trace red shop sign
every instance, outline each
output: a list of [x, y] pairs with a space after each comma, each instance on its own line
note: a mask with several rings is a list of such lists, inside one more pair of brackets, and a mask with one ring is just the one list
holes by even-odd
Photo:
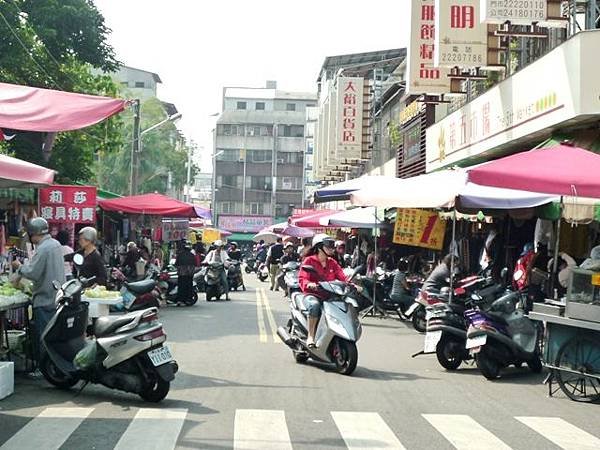
[[95, 186], [65, 186], [57, 185], [39, 189], [39, 202], [40, 216], [51, 222], [82, 223], [96, 224], [96, 207], [97, 203], [96, 196], [97, 191]]

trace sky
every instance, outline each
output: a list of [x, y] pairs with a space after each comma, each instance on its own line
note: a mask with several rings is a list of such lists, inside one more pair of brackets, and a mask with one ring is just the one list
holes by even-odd
[[158, 98], [176, 104], [183, 117], [177, 124], [186, 137], [204, 148], [200, 150], [202, 168], [209, 168], [212, 149], [211, 131], [217, 118], [211, 116], [221, 111], [223, 86], [263, 87], [266, 80], [277, 80], [279, 89], [317, 92], [316, 80], [325, 56], [406, 47], [409, 0], [301, 0], [93, 0], [112, 30], [109, 41], [115, 49], [119, 60], [126, 65], [158, 73], [163, 82], [158, 89]]

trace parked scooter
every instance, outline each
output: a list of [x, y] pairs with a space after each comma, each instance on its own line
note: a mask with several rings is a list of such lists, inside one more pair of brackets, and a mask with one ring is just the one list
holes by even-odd
[[93, 327], [94, 339], [86, 339], [85, 333], [88, 322], [88, 303], [81, 301], [82, 290], [93, 283], [93, 279], [73, 279], [60, 286], [57, 281], [55, 287], [58, 291], [56, 298], [57, 308], [55, 314], [42, 333], [42, 351], [40, 365], [40, 370], [48, 382], [60, 388], [70, 388], [81, 380], [140, 395], [142, 399], [151, 402], [159, 402], [167, 396], [170, 386], [178, 367], [165, 343], [166, 337], [162, 325], [158, 320], [158, 309], [151, 308], [122, 316], [106, 316], [98, 318]]
[[121, 271], [117, 268], [113, 268], [112, 273], [112, 277], [121, 285], [120, 292], [123, 301], [122, 305], [111, 306], [111, 311], [136, 311], [152, 307], [160, 308], [160, 300], [161, 294], [157, 286], [156, 275], [154, 271], [148, 273], [148, 277], [141, 281], [129, 282]]
[[267, 263], [260, 263], [259, 267], [257, 271], [257, 275], [258, 279], [262, 282], [265, 282], [269, 277], [269, 270], [266, 264]]
[[245, 260], [245, 267], [244, 269], [247, 274], [250, 274], [254, 272], [257, 272], [258, 268], [257, 261], [255, 258], [251, 257]]
[[[164, 271], [159, 276], [158, 286], [165, 301], [169, 304], [178, 304], [178, 275], [176, 271]], [[198, 289], [194, 280], [193, 285], [192, 297], [183, 302], [187, 306], [192, 306], [198, 301]]]
[[[349, 283], [337, 281], [319, 283], [320, 288], [329, 294], [330, 298], [322, 303], [322, 314], [318, 324], [315, 340], [317, 348], [309, 348], [306, 343], [308, 330], [307, 312], [302, 301], [304, 294], [298, 292], [292, 295], [290, 301], [291, 317], [288, 321], [287, 327], [279, 326], [277, 333], [284, 343], [291, 348], [296, 362], [301, 363], [305, 362], [310, 358], [319, 361], [333, 363], [340, 374], [349, 375], [355, 370], [358, 360], [358, 354], [356, 343], [362, 335], [362, 328], [357, 313], [358, 303], [355, 299], [357, 295], [356, 289]], [[302, 266], [304, 270], [315, 271], [311, 266]]]
[[246, 289], [243, 278], [240, 261], [231, 261], [228, 269], [227, 270], [227, 275], [228, 279], [229, 289], [237, 291], [240, 286], [244, 292]]
[[205, 284], [206, 288], [205, 292], [206, 296], [206, 301], [212, 301], [213, 297], [216, 300], [220, 300], [222, 296], [226, 294], [225, 287], [221, 280], [221, 273], [225, 270], [224, 263], [214, 262], [209, 264], [206, 272], [205, 279]]
[[524, 293], [517, 291], [508, 293], [492, 303], [489, 309], [485, 312], [479, 309], [472, 309], [465, 312], [465, 316], [469, 324], [466, 346], [472, 356], [474, 355], [477, 366], [486, 378], [492, 380], [499, 378], [502, 369], [510, 365], [519, 367], [526, 362], [531, 371], [539, 374], [542, 370], [539, 347], [541, 334], [539, 327], [525, 315], [524, 310], [517, 306], [523, 299]]

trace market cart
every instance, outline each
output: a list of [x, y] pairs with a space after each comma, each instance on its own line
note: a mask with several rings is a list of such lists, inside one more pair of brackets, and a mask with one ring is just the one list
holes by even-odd
[[528, 315], [531, 319], [545, 322], [546, 328], [544, 339], [543, 355], [544, 365], [551, 370], [547, 380], [550, 396], [560, 388], [571, 400], [582, 402], [600, 402], [600, 273], [573, 267], [565, 306], [548, 306], [544, 312], [534, 310]]

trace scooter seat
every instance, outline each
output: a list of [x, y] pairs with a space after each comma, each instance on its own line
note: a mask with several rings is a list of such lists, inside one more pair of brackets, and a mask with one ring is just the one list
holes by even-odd
[[107, 335], [113, 332], [119, 328], [132, 322], [136, 318], [129, 315], [124, 316], [102, 316], [96, 319], [94, 326], [94, 335], [97, 337], [102, 337]]
[[154, 289], [156, 283], [153, 279], [149, 279], [136, 282], [125, 283], [126, 288], [133, 293], [138, 294], [144, 294], [150, 292]]

